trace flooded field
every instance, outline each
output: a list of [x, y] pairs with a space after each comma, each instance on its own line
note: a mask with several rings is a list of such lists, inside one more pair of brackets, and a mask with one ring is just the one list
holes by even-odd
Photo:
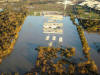
[[[20, 3], [16, 4], [17, 3], [13, 4], [13, 2], [11, 5], [7, 4], [6, 6], [1, 5], [2, 9], [0, 9], [0, 75], [8, 73], [8, 75], [10, 75], [10, 73], [15, 74], [24, 75], [52, 75], [50, 74], [57, 75], [77, 75], [77, 74], [81, 75], [85, 74], [90, 75], [99, 75], [100, 71], [100, 60], [99, 62], [100, 56], [100, 22], [99, 17], [86, 18], [86, 14], [85, 17], [82, 13], [78, 13], [83, 10], [79, 9], [76, 9], [80, 7], [76, 6], [66, 6], [62, 4], [57, 4], [56, 2], [52, 3], [52, 0], [49, 4], [48, 2], [38, 4], [37, 2], [29, 3], [21, 5]], [[71, 9], [76, 8], [75, 11]], [[94, 13], [96, 14], [100, 16], [98, 13]], [[82, 9], [84, 10], [83, 13], [86, 9]], [[13, 8], [10, 7], [14, 6], [13, 7]]]

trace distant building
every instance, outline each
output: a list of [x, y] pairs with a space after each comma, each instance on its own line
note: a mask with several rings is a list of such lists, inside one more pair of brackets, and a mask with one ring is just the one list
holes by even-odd
[[19, 2], [21, 0], [6, 0], [9, 2]]
[[0, 2], [18, 2], [22, 0], [20, 0], [0, 0]]
[[79, 5], [84, 6], [86, 5], [87, 6], [91, 8], [93, 8], [97, 10], [100, 10], [100, 2], [99, 1], [91, 0], [85, 0], [85, 1], [79, 4]]
[[0, 0], [0, 2], [6, 2], [8, 0]]

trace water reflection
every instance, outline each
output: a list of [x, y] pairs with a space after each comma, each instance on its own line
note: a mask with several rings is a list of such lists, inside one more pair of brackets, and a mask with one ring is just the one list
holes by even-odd
[[[95, 65], [95, 61], [100, 62], [97, 60], [94, 61], [91, 56], [94, 56], [92, 55], [91, 54], [92, 50], [90, 50], [90, 41], [88, 41], [87, 36], [84, 32], [83, 28], [88, 31], [100, 32], [98, 31], [100, 31], [99, 22], [100, 24], [99, 18], [99, 14], [96, 13], [96, 11], [91, 12], [86, 10], [89, 8], [85, 8], [81, 6], [73, 6], [69, 7], [72, 9], [67, 9], [66, 5], [64, 10], [63, 4], [56, 4], [56, 2], [50, 1], [50, 3], [47, 2], [49, 1], [30, 2], [29, 0], [29, 2], [25, 4], [18, 3], [9, 3], [12, 4], [6, 3], [1, 8], [4, 10], [0, 12], [0, 62], [2, 62], [2, 58], [7, 55], [11, 53], [12, 49], [13, 51], [14, 52], [11, 56], [4, 60], [8, 60], [4, 62], [0, 65], [0, 69], [3, 73], [6, 69], [7, 72], [18, 71], [22, 73], [23, 72], [25, 73], [26, 71], [30, 72], [27, 74], [26, 72], [26, 75], [30, 74], [41, 75], [52, 75], [50, 74], [57, 75], [62, 75], [66, 74], [71, 75], [79, 75], [83, 74], [92, 75], [97, 75], [98, 73], [98, 66], [97, 62]], [[14, 44], [15, 43], [22, 25], [23, 24], [23, 26], [22, 31], [21, 29], [20, 35], [15, 46], [14, 50], [13, 50]], [[99, 51], [99, 45], [100, 43], [96, 41], [95, 45], [98, 49], [98, 53]], [[26, 13], [28, 14], [26, 21], [25, 19]], [[70, 15], [70, 18], [68, 15], [66, 18], [65, 14]], [[23, 61], [26, 63], [19, 63]], [[28, 71], [32, 68], [31, 72]], [[23, 23], [24, 21], [24, 19], [25, 21], [24, 25]], [[80, 25], [84, 26], [82, 28]], [[77, 20], [77, 25], [76, 22], [76, 18]], [[11, 63], [13, 64], [12, 66], [11, 65], [10, 67]], [[9, 65], [10, 66], [5, 66], [5, 65]], [[34, 64], [34, 65], [31, 64], [35, 63]], [[7, 10], [4, 9], [6, 8]], [[26, 10], [27, 9], [28, 13]], [[70, 13], [65, 13], [68, 12]], [[82, 50], [81, 48], [82, 45]]]
[[[44, 17], [47, 19], [49, 19], [45, 21], [43, 27], [43, 33], [47, 35], [45, 39], [46, 41], [47, 39], [49, 42], [48, 45], [48, 46], [52, 47], [55, 40], [56, 42], [57, 39], [55, 38], [60, 38], [58, 40], [58, 41], [60, 44], [63, 42], [62, 33], [63, 35], [63, 25], [62, 21], [63, 19], [63, 15], [60, 14], [62, 13], [55, 11], [49, 11], [45, 13], [44, 12]], [[61, 34], [59, 35], [61, 36], [57, 37], [57, 33], [58, 35]], [[49, 40], [51, 38], [52, 38], [52, 41], [50, 41]]]
[[[79, 75], [85, 74], [90, 75], [88, 74], [93, 75], [98, 75], [98, 69], [94, 61], [91, 59], [90, 54], [89, 52], [90, 48], [88, 45], [88, 43], [85, 37], [84, 32], [84, 31], [81, 26], [77, 25], [74, 21], [75, 26], [76, 25], [78, 32], [79, 33], [83, 48], [84, 59], [80, 60], [81, 59], [77, 59], [81, 61], [78, 62], [79, 61], [74, 62], [76, 61], [73, 61], [73, 59], [75, 55], [75, 48], [67, 48], [65, 49], [61, 46], [53, 47], [53, 42], [51, 41], [50, 40], [49, 47], [39, 47], [35, 49], [39, 51], [38, 56], [36, 63], [35, 68], [31, 69], [33, 70], [28, 73], [26, 73], [26, 75], [30, 74], [43, 75], [52, 75], [50, 74], [57, 75], [62, 75], [66, 74], [70, 75], [74, 75], [81, 74]], [[55, 15], [49, 15], [45, 17], [49, 17], [49, 19], [48, 19], [50, 22], [47, 21], [46, 24], [44, 21], [43, 29], [43, 33], [47, 34], [46, 38], [44, 39], [48, 41], [49, 41], [49, 40], [51, 36], [50, 34], [51, 34], [55, 35], [52, 37], [52, 40], [55, 40], [56, 36], [55, 34], [64, 34], [59, 32], [55, 32], [51, 29], [59, 28], [62, 29], [63, 24], [61, 23], [54, 23], [57, 21], [57, 17], [56, 17], [56, 21], [53, 21], [52, 18], [56, 16]], [[59, 42], [63, 42], [63, 38], [61, 37], [59, 37]], [[58, 20], [60, 20], [59, 17]], [[48, 30], [45, 30], [46, 29]]]

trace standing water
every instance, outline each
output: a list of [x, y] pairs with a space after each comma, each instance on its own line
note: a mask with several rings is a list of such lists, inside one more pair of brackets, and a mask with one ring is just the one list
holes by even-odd
[[[5, 72], [10, 73], [17, 72], [22, 75], [26, 74], [30, 72], [36, 75], [46, 75], [50, 74], [57, 75], [63, 74], [61, 75], [79, 74], [89, 74], [93, 73], [92, 75], [98, 74], [97, 70], [100, 71], [100, 63], [99, 59], [100, 55], [99, 56], [100, 48], [100, 39], [99, 41], [100, 36], [99, 33], [90, 33], [85, 30], [82, 29], [79, 19], [75, 19], [75, 24], [73, 21], [72, 15], [68, 16], [65, 15], [66, 9], [66, 7], [64, 11], [63, 4], [57, 4], [55, 1], [55, 5], [52, 1], [50, 3], [46, 2], [40, 2], [38, 5], [38, 2], [28, 3], [25, 5], [21, 6], [21, 4], [11, 3], [11, 6], [9, 4], [5, 7], [3, 11], [0, 12], [0, 75]], [[87, 50], [87, 48], [91, 50], [89, 51], [85, 51], [84, 53], [85, 48]], [[12, 9], [11, 7], [14, 6], [16, 6]], [[90, 48], [87, 47], [88, 44]]]

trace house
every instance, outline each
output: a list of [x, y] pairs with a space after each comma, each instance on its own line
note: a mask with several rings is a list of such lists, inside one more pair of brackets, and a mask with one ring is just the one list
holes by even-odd
[[85, 5], [91, 8], [93, 8], [97, 10], [100, 10], [100, 2], [99, 1], [91, 0], [86, 0], [78, 5], [82, 6], [86, 6]]

